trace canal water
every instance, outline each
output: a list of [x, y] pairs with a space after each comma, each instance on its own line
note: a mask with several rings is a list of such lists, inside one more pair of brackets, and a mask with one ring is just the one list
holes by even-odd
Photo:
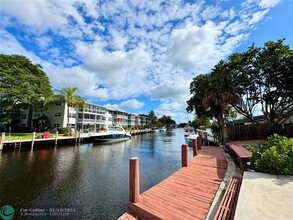
[[[60, 219], [64, 218], [71, 219], [116, 219], [126, 211], [129, 196], [129, 158], [134, 157], [140, 157], [140, 179], [141, 193], [181, 168], [181, 145], [186, 143], [182, 129], [176, 129], [170, 132], [162, 132], [133, 136], [131, 140], [119, 143], [102, 145], [93, 143], [89, 143], [72, 146], [37, 148], [33, 151], [25, 150], [0, 153], [0, 207], [13, 207], [15, 214], [14, 219], [47, 219]], [[189, 159], [192, 154], [191, 148], [189, 148]]]

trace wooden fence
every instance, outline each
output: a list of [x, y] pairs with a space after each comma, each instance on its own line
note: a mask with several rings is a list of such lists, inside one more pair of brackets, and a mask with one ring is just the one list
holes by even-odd
[[269, 124], [271, 125], [265, 124], [260, 124], [240, 125], [227, 126], [228, 133], [228, 137], [229, 141], [235, 141], [240, 140], [238, 141], [245, 140], [262, 140], [275, 133], [290, 137], [293, 137], [293, 125], [292, 123], [290, 124], [286, 124], [282, 125], [278, 124]]

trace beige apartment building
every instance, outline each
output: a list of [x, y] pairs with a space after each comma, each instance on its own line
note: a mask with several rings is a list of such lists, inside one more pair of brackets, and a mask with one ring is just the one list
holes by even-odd
[[57, 130], [57, 128], [67, 127], [68, 115], [69, 117], [69, 124], [73, 132], [77, 130], [82, 131], [95, 131], [104, 130], [111, 126], [119, 125], [125, 128], [141, 128], [145, 126], [148, 122], [148, 115], [136, 115], [122, 111], [109, 109], [95, 104], [87, 103], [85, 110], [81, 108], [68, 107], [67, 103], [60, 103], [53, 103], [49, 105], [47, 110], [43, 112], [34, 112], [31, 119], [33, 120], [29, 122], [28, 115], [28, 109], [26, 109], [21, 113], [19, 126], [22, 128], [31, 127], [33, 131], [37, 129], [34, 127], [32, 122], [33, 121], [34, 120], [44, 115], [48, 117], [48, 122], [50, 126], [50, 130], [55, 131]]

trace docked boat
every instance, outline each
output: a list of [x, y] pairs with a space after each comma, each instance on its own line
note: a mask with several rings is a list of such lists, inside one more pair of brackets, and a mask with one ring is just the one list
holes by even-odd
[[159, 129], [155, 127], [153, 127], [151, 131], [154, 133], [159, 132]]
[[124, 141], [131, 139], [131, 134], [127, 132], [120, 126], [112, 126], [114, 127], [109, 127], [108, 130], [101, 132], [96, 133], [92, 133], [90, 136], [95, 142], [106, 143], [111, 143], [115, 142]]
[[193, 128], [189, 126], [188, 127], [184, 127], [184, 134], [185, 138], [186, 136], [195, 135], [196, 134], [194, 128]]

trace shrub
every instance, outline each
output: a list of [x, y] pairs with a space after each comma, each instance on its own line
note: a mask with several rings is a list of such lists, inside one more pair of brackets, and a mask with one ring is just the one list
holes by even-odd
[[256, 171], [274, 174], [293, 175], [293, 138], [289, 138], [275, 134], [268, 138], [267, 142], [261, 147], [259, 151], [252, 147], [246, 148], [253, 153], [251, 160], [251, 164], [255, 167]]
[[57, 128], [58, 134], [63, 134], [68, 133], [68, 128], [67, 127], [63, 127], [61, 128]]

